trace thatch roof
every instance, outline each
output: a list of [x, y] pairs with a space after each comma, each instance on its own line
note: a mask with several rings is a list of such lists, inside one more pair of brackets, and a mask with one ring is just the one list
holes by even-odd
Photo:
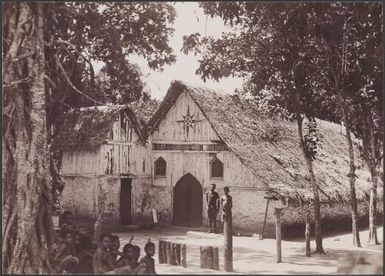
[[[294, 122], [271, 116], [267, 112], [257, 111], [250, 106], [241, 102], [236, 103], [230, 95], [220, 95], [208, 89], [189, 86], [176, 80], [171, 86], [165, 98], [152, 118], [148, 121], [148, 128], [154, 130], [161, 120], [175, 102], [179, 95], [184, 92], [188, 93], [199, 107], [219, 136], [242, 162], [248, 167], [268, 190], [283, 199], [293, 203], [306, 203], [312, 201], [313, 195], [304, 160], [299, 147], [297, 126]], [[348, 172], [348, 150], [342, 126], [325, 121], [317, 120], [317, 125], [321, 135], [321, 139], [314, 167], [319, 187], [321, 201], [330, 203], [343, 202], [348, 202], [350, 198]], [[363, 200], [368, 197], [370, 190], [370, 175], [359, 158], [358, 151], [356, 151], [357, 174], [356, 185], [356, 192], [358, 200]]]
[[133, 125], [136, 132], [142, 140], [144, 136], [134, 113], [127, 105], [114, 105], [112, 106], [101, 106], [81, 108], [77, 110], [75, 109], [70, 110], [65, 116], [64, 123], [53, 142], [53, 147], [59, 150], [65, 151], [88, 150], [94, 150], [109, 139], [109, 135], [115, 121], [118, 120], [120, 113], [125, 113], [129, 116], [130, 120]]
[[141, 128], [144, 128], [146, 125], [146, 123], [152, 116], [154, 114], [160, 103], [158, 100], [154, 99], [148, 99], [148, 100], [129, 103], [128, 105], [130, 108], [135, 114], [140, 124]]

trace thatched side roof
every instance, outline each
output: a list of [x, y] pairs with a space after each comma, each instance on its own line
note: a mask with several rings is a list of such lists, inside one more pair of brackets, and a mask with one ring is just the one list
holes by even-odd
[[[246, 104], [236, 103], [230, 95], [220, 95], [208, 89], [189, 86], [176, 80], [171, 86], [164, 100], [152, 118], [148, 122], [148, 129], [155, 129], [181, 93], [187, 92], [199, 107], [219, 136], [242, 162], [246, 165], [265, 186], [267, 190], [276, 194], [282, 199], [297, 203], [312, 202], [313, 194], [304, 160], [299, 147], [298, 134], [296, 123], [273, 117], [262, 111], [257, 111]], [[344, 129], [339, 125], [324, 121], [317, 120], [318, 127], [321, 134], [321, 140], [316, 161], [313, 163], [320, 191], [320, 201], [332, 203], [349, 201], [348, 157], [348, 151], [344, 134]], [[357, 171], [356, 190], [358, 200], [363, 200], [369, 195], [370, 187], [370, 176], [356, 150]]]
[[128, 105], [133, 112], [136, 116], [140, 124], [141, 128], [143, 128], [146, 126], [146, 122], [150, 119], [155, 112], [158, 107], [160, 103], [158, 100], [154, 99], [148, 99], [148, 100], [136, 102], [129, 103]]
[[94, 150], [109, 139], [109, 134], [112, 129], [114, 123], [119, 117], [119, 113], [125, 113], [129, 116], [130, 120], [133, 125], [136, 132], [142, 140], [144, 136], [135, 115], [130, 108], [124, 105], [115, 105], [113, 106], [101, 106], [82, 108], [79, 110], [70, 110], [65, 116], [64, 123], [53, 142], [53, 147], [59, 150], [65, 151], [88, 150]]

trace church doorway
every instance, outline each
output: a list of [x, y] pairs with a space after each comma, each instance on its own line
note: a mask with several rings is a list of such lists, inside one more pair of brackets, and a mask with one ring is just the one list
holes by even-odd
[[202, 187], [198, 180], [192, 175], [188, 173], [181, 178], [177, 183], [174, 188], [173, 209], [173, 224], [181, 226], [200, 226], [202, 222], [203, 194]]
[[132, 188], [131, 183], [131, 179], [129, 178], [121, 178], [120, 200], [120, 212], [121, 222], [123, 225], [127, 225], [132, 223], [131, 210], [131, 192]]

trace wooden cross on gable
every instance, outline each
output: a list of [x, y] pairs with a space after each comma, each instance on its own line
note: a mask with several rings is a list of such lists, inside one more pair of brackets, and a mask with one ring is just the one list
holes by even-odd
[[182, 115], [183, 117], [183, 119], [182, 120], [178, 120], [175, 122], [182, 123], [183, 123], [183, 128], [188, 137], [190, 128], [194, 128], [196, 123], [203, 121], [203, 120], [194, 119], [195, 113], [191, 114], [190, 115], [190, 110], [188, 105], [187, 112], [187, 114], [186, 115]]

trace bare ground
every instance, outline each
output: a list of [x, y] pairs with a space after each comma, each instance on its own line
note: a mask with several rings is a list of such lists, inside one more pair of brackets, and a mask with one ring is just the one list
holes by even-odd
[[[282, 263], [276, 263], [275, 258], [276, 243], [274, 239], [268, 239], [260, 240], [255, 237], [234, 236], [233, 241], [234, 273], [247, 274], [333, 274], [337, 273], [337, 267], [340, 259], [352, 253], [370, 255], [383, 256], [383, 227], [377, 228], [380, 245], [374, 246], [365, 245], [368, 235], [368, 230], [360, 231], [360, 235], [363, 248], [356, 248], [352, 246], [352, 239], [351, 234], [339, 234], [329, 237], [324, 238], [323, 243], [326, 255], [318, 255], [312, 254], [311, 258], [305, 256], [305, 245], [303, 241], [296, 240], [286, 241], [282, 241]], [[223, 261], [223, 236], [220, 234], [209, 234], [197, 231], [191, 231], [186, 228], [164, 227], [157, 227], [150, 230], [135, 230], [117, 233], [119, 235], [122, 247], [127, 243], [130, 237], [134, 236], [135, 243], [140, 246], [142, 250], [141, 254], [144, 255], [143, 248], [149, 237], [158, 246], [158, 240], [163, 239], [183, 243], [187, 245], [187, 268], [158, 263], [158, 257], [157, 252], [154, 257], [156, 262], [156, 269], [159, 274], [203, 274], [212, 273], [224, 274]], [[200, 253], [199, 246], [215, 246], [219, 247], [219, 255], [220, 269], [219, 271], [200, 268]], [[315, 243], [312, 241], [312, 250], [314, 250]]]

